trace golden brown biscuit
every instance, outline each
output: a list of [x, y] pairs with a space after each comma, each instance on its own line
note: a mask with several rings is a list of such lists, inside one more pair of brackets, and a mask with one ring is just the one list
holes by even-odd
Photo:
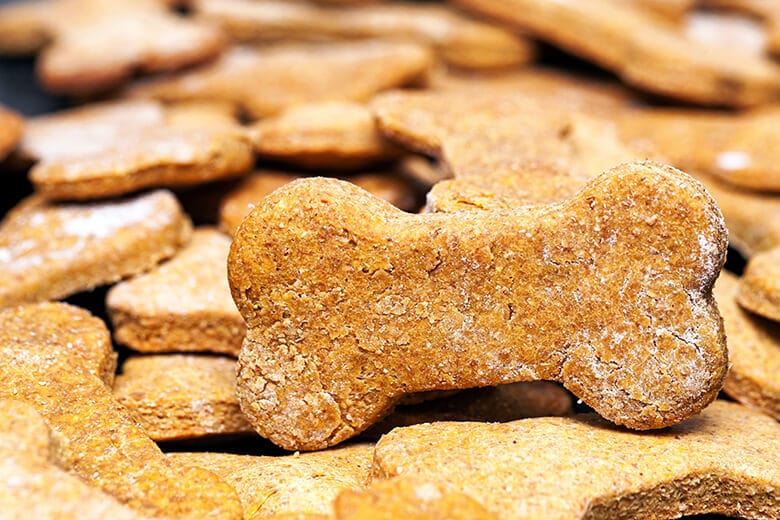
[[775, 151], [779, 142], [776, 131], [780, 118], [780, 106], [771, 105], [746, 112], [734, 114], [719, 112], [676, 109], [655, 109], [626, 112], [618, 118], [621, 137], [625, 140], [654, 150], [666, 157], [671, 163], [682, 169], [706, 173], [732, 185], [748, 189], [780, 191], [780, 169]]
[[210, 352], [237, 355], [245, 333], [244, 322], [231, 297], [226, 274], [226, 265], [231, 239], [214, 229], [202, 228], [195, 231], [190, 242], [173, 258], [147, 273], [120, 283], [110, 289], [106, 299], [106, 306], [113, 325], [115, 340], [141, 352]]
[[171, 453], [167, 456], [178, 464], [205, 468], [217, 474], [233, 486], [241, 499], [245, 518], [265, 518], [284, 513], [303, 513], [328, 515], [332, 513], [331, 504], [340, 491], [362, 486], [367, 480], [373, 454], [373, 444], [358, 444], [314, 453], [293, 454], [282, 456], [251, 456], [214, 453]]
[[230, 487], [208, 471], [173, 464], [146, 435], [127, 412], [113, 397], [99, 366], [108, 366], [116, 361], [104, 323], [82, 309], [61, 303], [42, 303], [9, 308], [0, 312], [0, 399], [12, 398], [28, 402], [40, 413], [51, 430], [53, 451], [51, 456], [58, 465], [131, 507], [151, 516], [213, 516], [223, 518], [241, 518], [239, 501]]
[[629, 2], [641, 8], [645, 9], [663, 17], [673, 22], [679, 22], [684, 19], [686, 15], [694, 8], [699, 0], [629, 0]]
[[[276, 189], [300, 177], [300, 175], [268, 170], [260, 170], [244, 179], [224, 197], [220, 209], [220, 228], [228, 234], [233, 235], [245, 217], [268, 195]], [[403, 176], [404, 170], [400, 165], [401, 172], [392, 171], [360, 174], [348, 178], [348, 180], [399, 208], [408, 211], [417, 210], [419, 199], [415, 193], [416, 188], [411, 181]]]
[[362, 41], [344, 43], [286, 44], [257, 48], [237, 48], [227, 52], [215, 63], [171, 77], [139, 84], [128, 91], [130, 96], [155, 98], [168, 101], [203, 99], [229, 101], [256, 119], [273, 115], [299, 104], [338, 100], [366, 101], [378, 91], [421, 82], [432, 63], [432, 54], [423, 47], [409, 43], [384, 41]]
[[[476, 207], [505, 207], [518, 203], [548, 203], [562, 200], [574, 194], [586, 182], [611, 166], [637, 158], [637, 153], [624, 146], [617, 136], [615, 127], [610, 121], [589, 114], [618, 108], [617, 100], [582, 89], [568, 89], [565, 84], [556, 92], [540, 93], [535, 77], [519, 78], [478, 88], [475, 81], [437, 91], [385, 93], [372, 102], [380, 129], [388, 136], [418, 151], [439, 157], [456, 179], [438, 184], [429, 194], [427, 209], [441, 211], [454, 211]], [[560, 99], [562, 104], [550, 105]]]
[[447, 490], [441, 485], [419, 480], [402, 478], [375, 481], [369, 488], [358, 490], [348, 490], [339, 494], [334, 504], [336, 518], [340, 520], [398, 520], [402, 519], [415, 520], [498, 520], [497, 516], [491, 513], [475, 500], [461, 493], [454, 493]]
[[252, 135], [256, 152], [260, 158], [275, 160], [300, 167], [342, 170], [359, 169], [398, 157], [402, 151], [384, 138], [376, 127], [371, 111], [364, 105], [343, 100], [295, 106], [276, 117], [261, 120], [252, 127]]
[[394, 428], [429, 422], [444, 421], [461, 421], [506, 422], [529, 417], [568, 415], [573, 411], [571, 395], [559, 385], [545, 381], [533, 381], [467, 390], [445, 397], [398, 407], [389, 415], [364, 433], [365, 438], [377, 439]]
[[543, 0], [457, 0], [455, 4], [467, 10], [493, 19], [511, 27], [517, 27], [614, 72], [627, 83], [650, 92], [690, 102], [722, 106], [751, 106], [769, 102], [780, 98], [780, 67], [769, 59], [732, 49], [712, 48], [689, 39], [676, 27], [636, 6], [621, 0], [601, 0], [554, 2]]
[[638, 434], [614, 427], [594, 415], [565, 418], [536, 418], [501, 424], [465, 423], [438, 423], [393, 430], [377, 444], [373, 472], [376, 477], [402, 476], [435, 482], [450, 492], [463, 493], [476, 499], [501, 518], [551, 519], [597, 518], [602, 519], [635, 518], [668, 519], [705, 513], [715, 513], [748, 518], [776, 518], [780, 513], [777, 497], [780, 492], [780, 465], [776, 459], [780, 445], [780, 426], [772, 419], [738, 404], [716, 401], [698, 416], [664, 431]]
[[726, 231], [718, 208], [702, 186], [680, 171], [647, 163], [623, 164], [595, 179], [571, 199], [559, 204], [501, 211], [408, 215], [349, 183], [322, 178], [298, 180], [273, 192], [245, 219], [234, 238], [228, 262], [228, 276], [233, 296], [249, 330], [239, 357], [237, 388], [242, 409], [259, 434], [288, 449], [317, 449], [350, 438], [381, 418], [403, 394], [431, 390], [449, 390], [541, 379], [558, 381], [605, 417], [635, 429], [660, 428], [691, 417], [714, 399], [725, 377], [727, 359], [721, 321], [710, 292], [725, 257]]
[[119, 503], [98, 489], [91, 487], [79, 478], [64, 471], [48, 460], [50, 449], [49, 430], [42, 418], [30, 404], [12, 400], [0, 400], [0, 482], [0, 507], [5, 518], [54, 518], [66, 520], [115, 518], [125, 520], [142, 518], [139, 513]]
[[50, 0], [24, 4], [5, 6], [0, 11], [0, 49], [14, 52], [34, 52], [44, 46], [37, 64], [38, 77], [48, 90], [61, 94], [81, 96], [108, 90], [122, 84], [135, 74], [174, 70], [212, 59], [223, 49], [223, 38], [219, 30], [207, 23], [175, 16], [159, 0], [138, 0], [128, 3], [111, 0]]
[[535, 49], [531, 43], [517, 34], [502, 28], [471, 19], [448, 6], [407, 2], [395, 2], [369, 6], [327, 8], [310, 4], [276, 0], [197, 0], [194, 10], [204, 18], [217, 22], [236, 40], [248, 42], [286, 40], [343, 40], [376, 37], [402, 38], [433, 47], [444, 63], [466, 69], [484, 70], [517, 66], [531, 61], [535, 55]]
[[775, 247], [752, 256], [747, 265], [740, 283], [739, 293], [737, 297], [738, 302], [746, 309], [759, 315], [775, 321], [780, 321], [780, 247]]
[[0, 225], [0, 257], [3, 267], [0, 277], [0, 306], [51, 299], [58, 299], [130, 276], [150, 269], [160, 261], [171, 256], [190, 239], [191, 225], [171, 193], [164, 191], [155, 191], [130, 198], [105, 202], [78, 205], [48, 203], [34, 196], [24, 201], [9, 213]]
[[175, 355], [133, 356], [124, 362], [121, 373], [116, 379], [113, 390], [114, 397], [132, 413], [149, 437], [156, 441], [163, 441], [195, 438], [217, 434], [249, 433], [253, 431], [241, 412], [235, 392], [235, 359], [212, 356]]
[[0, 106], [0, 161], [2, 161], [16, 146], [22, 136], [23, 122], [22, 118], [14, 113]]
[[739, 279], [724, 270], [716, 283], [714, 291], [724, 322], [724, 327], [727, 334], [731, 365], [724, 386], [724, 392], [736, 400], [780, 419], [780, 387], [777, 376], [780, 371], [780, 325], [771, 322], [752, 315], [739, 307], [736, 300], [740, 287]]

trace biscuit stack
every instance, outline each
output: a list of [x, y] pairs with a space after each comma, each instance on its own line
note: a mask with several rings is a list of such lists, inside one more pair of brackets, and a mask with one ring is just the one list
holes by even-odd
[[115, 518], [495, 519], [668, 518], [703, 514], [780, 519], [780, 175], [775, 127], [780, 123], [780, 10], [769, 2], [745, 0], [458, 0], [422, 3], [348, 0], [41, 0], [0, 5], [0, 53], [33, 59], [40, 88], [67, 101], [67, 109], [26, 118], [0, 107], [0, 168], [15, 188], [0, 228], [0, 509], [8, 518]]

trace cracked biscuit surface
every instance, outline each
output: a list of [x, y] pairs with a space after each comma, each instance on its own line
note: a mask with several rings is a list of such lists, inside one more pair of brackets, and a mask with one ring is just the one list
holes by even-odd
[[298, 180], [274, 192], [244, 220], [233, 241], [227, 267], [232, 294], [249, 328], [239, 358], [237, 391], [244, 412], [259, 434], [288, 449], [315, 449], [333, 445], [365, 429], [388, 412], [404, 393], [457, 389], [539, 379], [557, 380], [611, 421], [637, 429], [661, 428], [693, 416], [716, 397], [725, 377], [727, 358], [721, 320], [710, 291], [725, 258], [726, 233], [718, 207], [698, 183], [680, 171], [647, 163], [622, 164], [594, 180], [572, 198], [559, 204], [492, 212], [408, 215], [350, 184], [322, 178]]

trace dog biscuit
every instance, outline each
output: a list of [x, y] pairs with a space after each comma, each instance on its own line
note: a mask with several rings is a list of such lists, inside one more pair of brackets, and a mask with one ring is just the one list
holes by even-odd
[[[234, 124], [216, 124], [228, 118], [215, 120], [214, 109], [205, 105], [179, 107], [166, 112], [152, 104], [141, 104], [141, 114], [127, 115], [136, 125], [125, 126], [123, 115], [139, 104], [131, 101], [126, 107], [121, 103], [96, 108], [76, 109], [54, 116], [48, 121], [40, 121], [38, 139], [30, 139], [40, 145], [43, 152], [52, 151], [53, 158], [41, 161], [31, 169], [30, 178], [38, 192], [50, 199], [90, 199], [121, 195], [147, 188], [183, 186], [240, 176], [254, 165], [254, 156], [250, 139], [241, 128]], [[96, 133], [101, 135], [91, 144], [72, 147], [83, 152], [77, 155], [73, 153], [67, 143], [84, 140]], [[81, 125], [81, 120], [87, 120], [86, 128]]]
[[691, 417], [715, 398], [725, 376], [727, 359], [721, 321], [710, 292], [723, 263], [727, 236], [718, 207], [699, 184], [681, 171], [648, 163], [623, 164], [597, 178], [571, 199], [559, 204], [519, 208], [509, 211], [422, 215], [406, 214], [349, 183], [327, 179], [301, 179], [275, 191], [245, 219], [234, 238], [228, 262], [229, 285], [248, 330], [239, 358], [237, 387], [242, 409], [259, 434], [288, 449], [316, 449], [337, 443], [364, 430], [391, 409], [401, 395], [421, 391], [459, 389], [541, 379], [558, 381], [609, 420], [636, 429], [661, 428]]
[[235, 392], [235, 360], [221, 357], [171, 354], [173, 355], [133, 356], [126, 360], [113, 388], [114, 397], [133, 414], [144, 431], [155, 441], [164, 441], [202, 437], [207, 435], [249, 433], [254, 432], [241, 412]]
[[684, 26], [685, 35], [695, 41], [713, 48], [722, 47], [728, 50], [734, 50], [762, 57], [766, 53], [767, 39], [764, 30], [759, 21], [740, 14], [716, 11], [693, 11], [686, 18]]
[[280, 44], [256, 49], [245, 47], [227, 51], [214, 63], [168, 78], [146, 81], [128, 89], [127, 94], [134, 97], [155, 98], [166, 101], [176, 101], [202, 99], [229, 101], [255, 119], [271, 116], [296, 105], [316, 102], [341, 100], [366, 101], [381, 90], [423, 82], [432, 62], [432, 55], [426, 48], [411, 43], [387, 41], [359, 41], [361, 42]]
[[245, 333], [244, 322], [232, 300], [226, 274], [226, 265], [231, 239], [214, 229], [202, 228], [194, 232], [191, 241], [176, 256], [149, 272], [117, 284], [108, 291], [106, 306], [112, 322], [116, 341], [141, 352], [212, 352], [237, 356]]
[[5, 518], [54, 518], [66, 520], [115, 518], [125, 520], [136, 520], [142, 518], [138, 512], [120, 504], [103, 492], [88, 485], [79, 478], [64, 471], [48, 460], [50, 449], [49, 430], [42, 418], [30, 404], [12, 400], [0, 400], [0, 476], [0, 507]]
[[[637, 153], [622, 144], [612, 123], [579, 110], [594, 112], [615, 108], [616, 101], [587, 91], [561, 88], [559, 93], [538, 94], [533, 77], [524, 83], [522, 78], [499, 85], [482, 87], [478, 92], [473, 84], [436, 91], [387, 93], [379, 96], [372, 102], [379, 126], [386, 135], [418, 151], [440, 158], [455, 178], [436, 185], [428, 196], [428, 210], [453, 211], [467, 207], [506, 207], [507, 202], [514, 206], [520, 200], [527, 204], [557, 202], [572, 195], [597, 174], [616, 164], [637, 158]], [[556, 108], [550, 106], [552, 99], [562, 99], [563, 106]]]
[[571, 395], [557, 384], [545, 381], [532, 381], [466, 390], [453, 395], [409, 405], [399, 406], [388, 416], [362, 434], [362, 437], [377, 440], [384, 434], [395, 428], [428, 422], [452, 421], [507, 422], [530, 417], [570, 415], [573, 410]]
[[724, 386], [724, 392], [734, 399], [780, 419], [780, 385], [777, 380], [777, 375], [780, 371], [780, 325], [753, 315], [740, 308], [736, 301], [740, 286], [740, 279], [724, 270], [716, 283], [714, 292], [724, 323], [724, 328], [727, 334], [731, 365]]
[[726, 113], [677, 109], [655, 110], [649, 109], [630, 112], [619, 118], [620, 134], [627, 142], [636, 141], [650, 147], [661, 154], [677, 167], [714, 176], [725, 182], [744, 189], [780, 191], [780, 172], [775, 151], [778, 141], [775, 129], [780, 119], [780, 108], [769, 106], [734, 115]]
[[612, 71], [629, 84], [656, 94], [699, 104], [722, 106], [750, 106], [770, 102], [780, 97], [780, 68], [769, 58], [722, 47], [713, 48], [686, 37], [680, 29], [636, 6], [621, 0], [596, 0], [585, 2], [549, 2], [545, 0], [457, 0], [455, 4], [471, 12], [491, 18], [510, 27], [516, 27]]
[[377, 480], [369, 488], [357, 490], [347, 490], [338, 495], [334, 504], [335, 517], [340, 520], [397, 520], [402, 518], [413, 520], [498, 520], [497, 516], [491, 513], [478, 502], [462, 493], [450, 492], [440, 485], [429, 482], [406, 478], [394, 478], [385, 480]]
[[279, 161], [298, 167], [317, 169], [347, 170], [363, 168], [401, 156], [401, 150], [385, 139], [377, 129], [371, 112], [367, 106], [352, 102], [333, 101], [294, 107], [275, 117], [261, 120], [252, 127], [252, 135], [256, 152], [260, 158]]
[[23, 121], [21, 117], [10, 111], [0, 106], [0, 162], [17, 146], [23, 134]]
[[226, 32], [238, 40], [248, 42], [286, 40], [321, 40], [362, 39], [370, 37], [402, 38], [433, 47], [442, 61], [458, 68], [481, 70], [514, 67], [531, 61], [535, 56], [535, 49], [529, 41], [508, 30], [471, 19], [448, 6], [407, 2], [384, 3], [370, 6], [328, 8], [310, 4], [273, 0], [256, 1], [248, 0], [199, 0], [194, 8], [201, 17], [218, 22]]
[[384, 437], [376, 446], [372, 475], [385, 478], [399, 476], [429, 480], [452, 492], [463, 493], [476, 499], [501, 518], [545, 519], [614, 518], [678, 518], [684, 515], [715, 513], [747, 518], [775, 518], [779, 515], [780, 473], [777, 456], [780, 445], [780, 426], [772, 419], [738, 404], [716, 401], [698, 416], [664, 431], [640, 434], [615, 428], [593, 414], [564, 418], [534, 418], [502, 424], [466, 423], [440, 423], [397, 429]]
[[162, 260], [171, 256], [191, 238], [191, 224], [171, 193], [163, 191], [156, 191], [125, 199], [80, 205], [47, 203], [36, 195], [27, 199], [8, 213], [0, 226], [0, 254], [4, 267], [0, 276], [0, 307], [21, 303], [63, 298], [75, 293], [91, 289], [149, 269]]
[[367, 479], [373, 453], [373, 444], [357, 444], [318, 452], [277, 456], [251, 456], [215, 453], [172, 453], [167, 456], [178, 464], [205, 468], [217, 474], [234, 487], [241, 499], [245, 518], [266, 518], [281, 514], [316, 514], [331, 515], [331, 503], [342, 490], [362, 487]]
[[732, 10], [740, 12], [750, 16], [755, 16], [762, 20], [764, 24], [764, 28], [767, 34], [767, 43], [768, 51], [776, 57], [780, 54], [780, 7], [775, 2], [764, 0], [698, 0], [702, 7], [708, 8]]
[[744, 274], [740, 282], [740, 287], [737, 300], [747, 310], [774, 321], [780, 322], [780, 246], [757, 254], [751, 257], [745, 269]]
[[[220, 209], [220, 228], [232, 236], [243, 220], [265, 197], [276, 189], [301, 177], [295, 174], [266, 170], [262, 170], [245, 178], [224, 197]], [[403, 175], [406, 171], [403, 162], [399, 166], [400, 172], [391, 171], [359, 174], [346, 179], [405, 211], [411, 211], [419, 208], [419, 198], [416, 193], [416, 187]]]
[[102, 321], [82, 309], [61, 303], [42, 303], [14, 307], [0, 311], [0, 358], [0, 398], [21, 400], [32, 404], [45, 420], [52, 433], [54, 462], [120, 501], [149, 516], [213, 516], [223, 518], [239, 518], [241, 514], [239, 502], [232, 489], [208, 471], [173, 464], [135, 422], [130, 415], [113, 397], [100, 368], [115, 362], [115, 354], [111, 348], [109, 333]]
[[211, 59], [221, 52], [225, 41], [220, 30], [204, 22], [181, 18], [169, 12], [166, 6], [158, 0], [141, 0], [125, 3], [108, 0], [49, 0], [6, 6], [0, 9], [0, 48], [17, 53], [42, 51], [37, 64], [38, 78], [50, 92], [74, 96], [84, 96], [106, 91], [119, 86], [136, 74], [175, 70]]

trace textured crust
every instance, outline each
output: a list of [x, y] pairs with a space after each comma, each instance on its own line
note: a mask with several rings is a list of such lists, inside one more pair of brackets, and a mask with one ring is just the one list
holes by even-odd
[[241, 512], [237, 497], [230, 487], [208, 471], [173, 464], [135, 422], [132, 417], [113, 397], [106, 383], [89, 368], [105, 358], [113, 359], [109, 333], [104, 324], [85, 310], [59, 303], [42, 303], [9, 308], [0, 312], [0, 358], [16, 362], [0, 364], [0, 398], [13, 398], [28, 402], [40, 413], [51, 430], [53, 441], [51, 458], [57, 465], [79, 476], [85, 481], [144, 514], [174, 517], [213, 515], [222, 518], [240, 518]]
[[715, 513], [736, 517], [770, 519], [780, 516], [780, 466], [777, 456], [780, 445], [780, 428], [774, 420], [737, 404], [717, 401], [698, 416], [663, 432], [638, 434], [614, 428], [592, 415], [572, 418], [538, 418], [497, 425], [473, 423], [438, 423], [395, 430], [383, 438], [376, 446], [373, 475], [386, 478], [399, 475], [438, 483], [451, 492], [464, 493], [480, 501], [500, 518], [558, 519], [677, 518], [684, 515]]
[[172, 14], [163, 3], [156, 0], [137, 0], [130, 3], [118, 4], [109, 0], [50, 0], [0, 8], [0, 49], [16, 53], [32, 53], [44, 46], [37, 64], [38, 77], [47, 89], [58, 94], [85, 96], [117, 87], [139, 72], [144, 73], [175, 70], [211, 59], [221, 52], [224, 45], [224, 38], [219, 30], [207, 23], [183, 19]]
[[113, 388], [114, 397], [134, 415], [140, 425], [153, 441], [162, 441], [198, 438], [210, 435], [246, 433], [253, 431], [241, 412], [235, 393], [235, 360], [227, 358], [189, 355], [133, 356], [125, 362]]
[[557, 205], [528, 207], [502, 212], [469, 212], [456, 214], [408, 215], [348, 183], [320, 178], [298, 180], [274, 192], [244, 220], [231, 245], [227, 271], [234, 299], [249, 328], [239, 357], [238, 394], [244, 412], [259, 433], [287, 449], [317, 449], [349, 438], [377, 421], [404, 393], [474, 387], [538, 379], [557, 380], [608, 419], [635, 429], [661, 428], [691, 417], [714, 399], [724, 380], [727, 360], [722, 324], [710, 290], [725, 258], [726, 231], [718, 208], [699, 183], [679, 171], [646, 163], [622, 165], [596, 179], [570, 200]]
[[714, 292], [724, 321], [724, 326], [728, 341], [731, 365], [724, 386], [724, 391], [735, 400], [756, 408], [780, 420], [780, 384], [777, 379], [777, 375], [780, 371], [780, 325], [751, 315], [739, 307], [736, 300], [740, 287], [739, 279], [727, 272], [722, 272], [715, 286]]
[[50, 449], [49, 429], [39, 414], [29, 404], [13, 400], [0, 400], [0, 503], [4, 516], [11, 518], [55, 518], [65, 520], [115, 518], [121, 520], [137, 520], [142, 518], [139, 513], [119, 503], [101, 491], [89, 485], [79, 478], [64, 471], [48, 460]]
[[721, 112], [673, 109], [640, 110], [627, 112], [618, 119], [621, 137], [629, 142], [633, 141], [655, 150], [676, 166], [683, 169], [705, 173], [736, 187], [759, 190], [780, 191], [780, 169], [777, 152], [778, 147], [777, 126], [780, 121], [780, 107], [768, 106], [741, 113], [731, 114]]
[[574, 54], [581, 56], [615, 72], [627, 83], [651, 92], [678, 99], [707, 105], [730, 106], [748, 106], [761, 104], [777, 99], [780, 88], [780, 68], [769, 59], [719, 47], [714, 49], [690, 40], [676, 27], [634, 5], [618, 0], [594, 0], [586, 2], [549, 2], [545, 0], [456, 0], [456, 5], [475, 13], [490, 17], [505, 24], [525, 30]]
[[0, 106], [0, 162], [16, 147], [22, 136], [23, 126], [23, 121], [21, 117], [10, 111]]
[[305, 44], [281, 44], [258, 48], [238, 48], [227, 52], [216, 62], [172, 77], [140, 83], [128, 90], [128, 96], [157, 98], [165, 101], [200, 100], [221, 100], [230, 102], [256, 119], [267, 117], [299, 104], [338, 100], [367, 101], [378, 91], [423, 82], [433, 62], [432, 55], [426, 48], [411, 43], [369, 40], [360, 42]]
[[368, 489], [358, 490], [348, 490], [341, 493], [334, 503], [335, 517], [340, 520], [394, 520], [402, 518], [420, 520], [498, 520], [497, 516], [491, 513], [475, 500], [461, 493], [454, 493], [437, 484], [420, 480], [400, 478], [375, 481]]
[[[276, 189], [300, 177], [293, 174], [266, 170], [262, 170], [245, 178], [223, 198], [220, 207], [219, 215], [220, 229], [233, 236], [245, 217], [268, 195]], [[366, 173], [347, 178], [348, 180], [399, 208], [406, 211], [412, 211], [419, 208], [419, 198], [416, 192], [417, 187], [407, 178], [403, 176], [404, 172], [402, 164], [400, 172], [392, 170], [384, 172]]]
[[737, 300], [742, 306], [752, 312], [780, 323], [780, 247], [776, 247], [755, 255], [749, 261], [740, 284]]
[[5, 267], [0, 275], [0, 306], [51, 299], [58, 299], [148, 270], [162, 260], [171, 256], [191, 238], [191, 224], [171, 193], [163, 191], [157, 191], [126, 199], [81, 205], [45, 203], [39, 196], [27, 199], [8, 214], [0, 227], [0, 255]]
[[241, 130], [218, 127], [214, 129], [155, 129], [133, 136], [127, 136], [121, 144], [88, 156], [49, 161], [38, 164], [30, 171], [30, 178], [38, 192], [50, 199], [63, 200], [84, 200], [128, 194], [145, 188], [183, 186], [240, 176], [249, 170], [255, 161], [250, 140]]
[[118, 284], [108, 292], [106, 305], [114, 327], [114, 334], [117, 341], [141, 352], [198, 352], [202, 351], [237, 355], [245, 333], [244, 322], [231, 298], [226, 276], [226, 262], [230, 245], [230, 238], [213, 229], [203, 228], [195, 231], [191, 242], [172, 259], [148, 273]]
[[252, 135], [256, 152], [259, 157], [280, 161], [299, 167], [341, 170], [359, 169], [398, 157], [402, 151], [385, 139], [377, 130], [371, 111], [363, 104], [337, 101], [298, 106], [286, 111], [276, 117], [261, 120], [252, 127]]
[[233, 486], [241, 499], [245, 518], [263, 518], [286, 514], [332, 514], [331, 504], [337, 495], [343, 490], [361, 487], [367, 480], [373, 454], [373, 444], [357, 444], [350, 446], [313, 453], [297, 454], [282, 456], [248, 456], [214, 453], [172, 453], [167, 456], [178, 464], [202, 467], [214, 472]]
[[249, 42], [284, 40], [317, 40], [362, 39], [370, 37], [401, 38], [432, 46], [445, 63], [460, 68], [478, 70], [506, 68], [530, 62], [535, 56], [534, 46], [527, 40], [508, 30], [471, 19], [448, 6], [438, 5], [422, 5], [410, 2], [387, 3], [374, 6], [324, 8], [309, 4], [274, 0], [269, 1], [239, 0], [198, 0], [195, 11], [204, 18], [219, 23], [224, 30], [236, 39]]

